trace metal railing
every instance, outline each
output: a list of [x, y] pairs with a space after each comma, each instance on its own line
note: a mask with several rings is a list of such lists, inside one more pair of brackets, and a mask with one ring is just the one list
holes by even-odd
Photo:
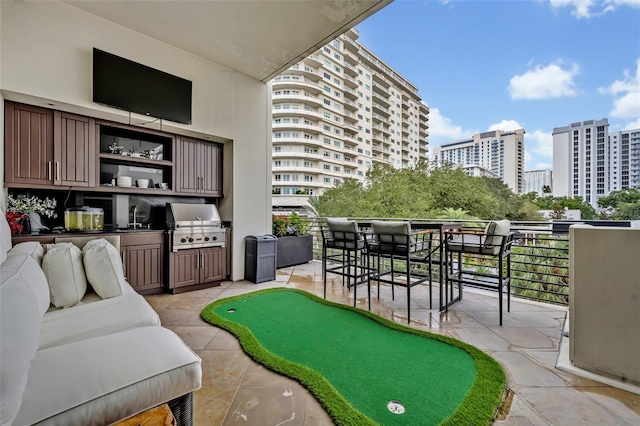
[[[511, 254], [511, 289], [512, 295], [520, 298], [566, 306], [569, 302], [569, 248], [568, 225], [581, 222], [562, 221], [564, 226], [558, 227], [549, 222], [511, 222], [511, 230], [516, 232]], [[314, 259], [321, 260], [322, 250], [321, 227], [326, 225], [326, 217], [301, 217], [307, 226], [307, 232], [313, 235], [313, 245]], [[479, 255], [465, 255], [463, 260], [466, 267], [477, 268], [478, 272], [485, 272], [497, 268], [497, 260]], [[462, 222], [464, 228], [483, 228], [488, 221], [427, 219], [385, 218], [377, 220], [409, 220], [423, 222]], [[377, 218], [349, 218], [357, 221], [368, 222]]]

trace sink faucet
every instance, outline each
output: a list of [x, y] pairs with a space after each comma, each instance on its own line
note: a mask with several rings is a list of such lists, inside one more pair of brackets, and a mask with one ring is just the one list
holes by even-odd
[[133, 222], [128, 224], [129, 227], [133, 227], [135, 229], [139, 227], [141, 228], [142, 226], [142, 224], [137, 222], [137, 207], [138, 206], [135, 205], [131, 206], [131, 212], [133, 216]]

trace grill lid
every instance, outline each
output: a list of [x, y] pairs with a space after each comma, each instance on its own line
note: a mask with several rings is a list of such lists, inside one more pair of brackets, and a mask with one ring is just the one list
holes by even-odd
[[213, 204], [200, 204], [178, 203], [168, 203], [168, 207], [167, 224], [169, 229], [175, 229], [184, 227], [205, 226], [221, 226], [221, 219], [217, 207]]

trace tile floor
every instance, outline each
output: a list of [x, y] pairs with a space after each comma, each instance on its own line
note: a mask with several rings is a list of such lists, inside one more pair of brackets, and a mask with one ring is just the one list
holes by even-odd
[[[498, 418], [496, 425], [640, 425], [640, 395], [615, 388], [559, 370], [555, 368], [563, 322], [567, 313], [566, 309], [544, 304], [512, 300], [511, 313], [505, 312], [503, 326], [499, 327], [496, 295], [465, 291], [464, 299], [442, 315], [437, 309], [429, 310], [427, 286], [417, 286], [412, 289], [412, 327], [450, 336], [474, 345], [490, 354], [504, 366], [508, 376], [508, 386], [513, 393], [512, 402]], [[202, 358], [203, 387], [195, 393], [194, 410], [195, 425], [241, 425], [264, 426], [291, 425], [332, 425], [332, 421], [314, 398], [298, 383], [271, 372], [257, 364], [244, 354], [235, 338], [228, 333], [204, 322], [199, 317], [200, 310], [213, 300], [271, 287], [299, 288], [322, 297], [323, 286], [320, 262], [314, 261], [307, 264], [278, 270], [276, 280], [256, 285], [249, 282], [225, 282], [219, 287], [175, 295], [166, 294], [147, 296], [148, 301], [158, 313], [163, 325], [173, 330]], [[406, 324], [406, 289], [397, 288], [396, 301], [391, 300], [390, 287], [381, 286], [379, 302], [376, 297], [376, 289], [372, 288], [372, 311], [383, 317]], [[336, 302], [353, 304], [353, 289], [349, 292], [342, 286], [340, 278], [334, 276], [328, 287], [328, 299]], [[365, 287], [359, 287], [357, 304], [366, 309]]]

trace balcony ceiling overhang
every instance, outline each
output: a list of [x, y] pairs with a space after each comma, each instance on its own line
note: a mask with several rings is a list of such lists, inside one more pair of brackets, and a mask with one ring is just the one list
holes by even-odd
[[394, 0], [299, 0], [295, 1], [277, 0], [177, 0], [161, 1], [139, 0], [62, 0], [66, 3], [110, 21], [264, 82], [268, 81], [284, 70], [392, 2]]

